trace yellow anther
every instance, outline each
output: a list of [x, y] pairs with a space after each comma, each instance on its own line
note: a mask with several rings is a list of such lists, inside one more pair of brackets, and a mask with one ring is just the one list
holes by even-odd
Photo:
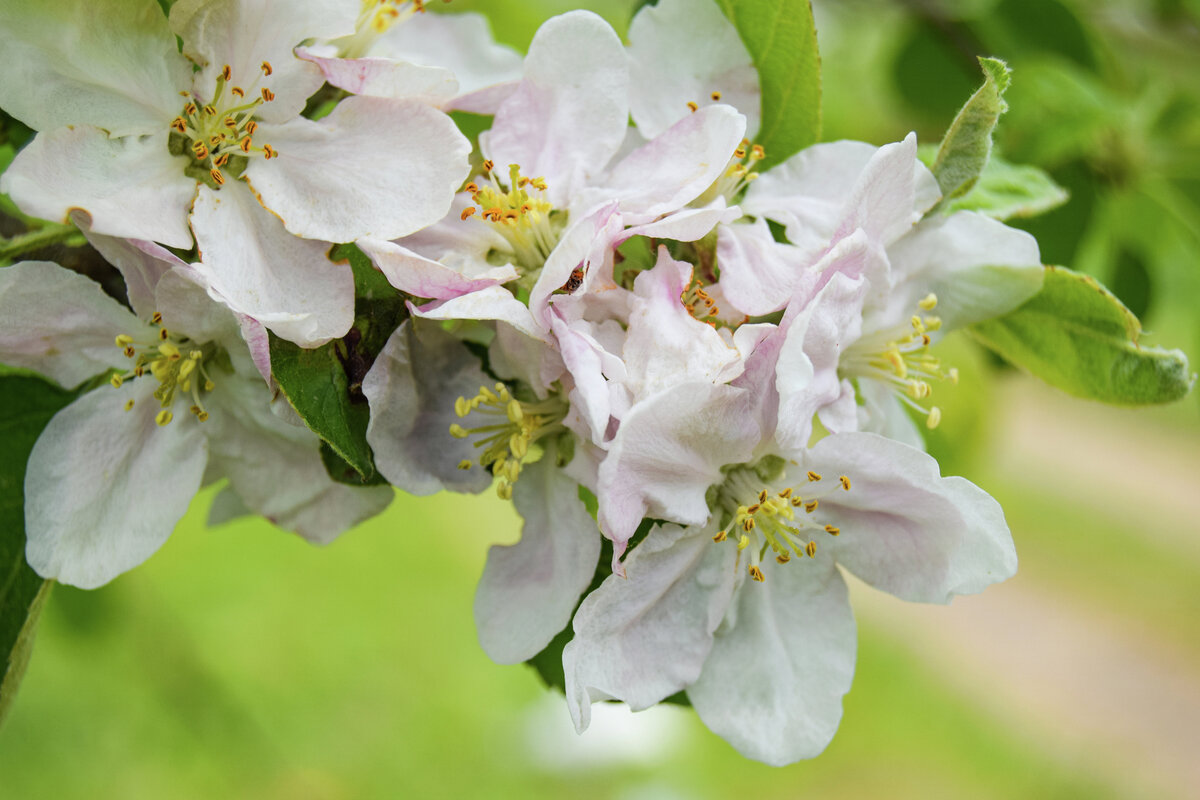
[[[757, 161], [765, 159], [765, 149], [760, 145], [756, 144], [751, 147], [751, 159]], [[758, 173], [754, 173], [755, 177], [757, 177]]]
[[131, 336], [124, 334], [116, 336], [115, 341], [116, 346], [120, 348], [124, 348], [132, 344], [133, 340]]
[[933, 406], [930, 411], [926, 421], [926, 427], [931, 430], [937, 428], [941, 420], [941, 412], [939, 407]]
[[509, 421], [515, 424], [522, 422], [524, 415], [522, 411], [521, 404], [514, 398], [509, 398], [506, 408], [506, 411]]
[[275, 99], [275, 95], [268, 87], [263, 87], [261, 90], [261, 96], [264, 102], [270, 102]]
[[196, 415], [199, 422], [206, 422], [209, 418], [208, 412], [204, 410], [200, 410]]
[[713, 102], [719, 102], [722, 97], [722, 93], [719, 91], [713, 91], [710, 96]]
[[812, 513], [818, 508], [819, 502], [818, 500], [812, 500], [805, 503], [804, 504], [805, 511], [808, 513]]
[[157, 347], [160, 354], [172, 360], [176, 360], [180, 358], [180, 351], [174, 344], [168, 341], [165, 341]]
[[179, 376], [181, 380], [185, 379], [195, 370], [197, 362], [193, 359], [189, 359], [184, 361], [179, 370]]
[[134, 399], [129, 399], [124, 405], [124, 411], [131, 411], [134, 406]]
[[695, 113], [699, 107], [697, 103], [693, 101], [688, 101], [687, 106], [691, 112]]
[[822, 476], [815, 472], [811, 470], [807, 472], [807, 479], [811, 482], [818, 482], [822, 480]]
[[805, 549], [806, 554], [811, 558], [814, 558], [816, 554], [817, 548], [815, 541], [809, 541], [806, 546]]
[[120, 388], [123, 384], [124, 380], [122, 376], [114, 374], [110, 379], [110, 384], [115, 388]]
[[468, 400], [465, 397], [461, 396], [455, 400], [455, 413], [460, 419], [465, 417], [471, 412], [471, 406]]
[[843, 475], [839, 477], [839, 481], [841, 485], [844, 490], [849, 491], [851, 487], [851, 483], [848, 476]]
[[211, 392], [215, 387], [214, 382], [210, 380], [206, 380], [204, 387], [205, 392]]
[[161, 313], [157, 311], [154, 311], [151, 317], [151, 322], [154, 324], [161, 324], [163, 318]]
[[789, 562], [791, 558], [790, 552], [784, 550], [784, 552], [776, 556], [776, 561], [781, 564], [785, 564]]
[[270, 76], [273, 71], [271, 64], [267, 61], [263, 61], [260, 67], [265, 76]]
[[160, 340], [166, 341], [170, 338], [170, 334], [168, 330], [164, 328], [160, 328], [159, 332], [159, 336]]
[[456, 438], [462, 439], [468, 437], [468, 431], [458, 424], [454, 423], [449, 428], [450, 434]]
[[827, 524], [824, 528], [826, 532], [833, 536], [838, 536], [840, 533], [840, 529], [832, 524]]
[[155, 416], [156, 422], [159, 426], [165, 426], [171, 422], [173, 418], [172, 412], [168, 409], [163, 409]]
[[751, 565], [748, 570], [751, 578], [757, 582], [764, 582], [765, 578], [759, 566], [755, 565]]
[[230, 89], [232, 94], [240, 99], [244, 98], [245, 92], [240, 86], [235, 86]]
[[720, 530], [716, 535], [712, 537], [714, 542], [718, 543], [723, 542], [727, 539], [727, 530]]
[[224, 185], [225, 181], [224, 177], [218, 168], [210, 170], [210, 175], [215, 183], [219, 186]]
[[222, 79], [227, 82], [231, 80], [232, 76], [232, 71], [230, 65], [226, 64], [223, 68], [221, 75]]
[[463, 210], [460, 215], [460, 220], [464, 221], [476, 213], [478, 209], [475, 206], [471, 206], [464, 209]]
[[497, 486], [497, 494], [500, 499], [505, 500], [510, 500], [512, 497], [512, 484], [502, 480]]
[[274, 157], [278, 157], [278, 151], [274, 150], [270, 144], [263, 144], [263, 150], [264, 158], [268, 160]]
[[940, 317], [934, 316], [929, 316], [924, 318], [924, 323], [925, 331], [936, 331], [940, 329], [942, 325], [942, 321]]
[[750, 538], [746, 535], [742, 535], [739, 539], [737, 547], [739, 551], [743, 550], [750, 545]]
[[468, 470], [472, 467], [472, 463], [469, 459], [464, 459], [459, 462], [458, 467], [459, 470]]
[[959, 381], [959, 372], [957, 368], [950, 368], [947, 373], [947, 377], [953, 385], [957, 385]]
[[933, 310], [939, 301], [935, 293], [929, 293], [927, 296], [918, 302], [919, 307], [924, 310], [927, 311]]

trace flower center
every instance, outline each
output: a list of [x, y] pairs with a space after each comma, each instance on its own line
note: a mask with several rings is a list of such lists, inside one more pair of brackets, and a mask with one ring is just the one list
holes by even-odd
[[847, 476], [839, 476], [836, 481], [826, 481], [822, 475], [810, 470], [803, 486], [789, 486], [778, 490], [771, 486], [763, 487], [760, 470], [743, 466], [731, 470], [717, 492], [717, 508], [727, 520], [725, 526], [713, 538], [714, 542], [726, 542], [732, 534], [739, 552], [748, 551], [748, 571], [752, 579], [759, 582], [766, 581], [761, 564], [769, 551], [775, 553], [776, 563], [787, 564], [793, 556], [814, 558], [818, 549], [813, 534], [840, 535], [840, 529], [832, 524], [821, 522], [816, 514], [820, 499], [838, 489], [849, 491], [852, 484]]
[[745, 138], [734, 154], [723, 174], [699, 197], [690, 204], [693, 207], [701, 207], [709, 204], [722, 195], [730, 205], [748, 184], [760, 177], [755, 168], [756, 164], [765, 158], [765, 149], [757, 144], [752, 145]]
[[[187, 338], [174, 336], [162, 324], [162, 315], [156, 311], [152, 318], [152, 325], [157, 331], [156, 339], [148, 341], [139, 341], [126, 334], [117, 335], [115, 343], [134, 364], [125, 374], [114, 374], [109, 381], [115, 389], [121, 387], [125, 381], [142, 377], [148, 373], [158, 380], [159, 385], [153, 394], [162, 407], [156, 416], [157, 425], [164, 426], [173, 420], [172, 407], [181, 396], [192, 400], [189, 410], [202, 423], [209, 417], [201, 399], [202, 395], [213, 391], [215, 384], [206, 368], [221, 350], [213, 343], [198, 344]], [[134, 400], [130, 399], [125, 406], [126, 412], [133, 408]]]
[[[944, 368], [940, 360], [929, 352], [931, 341], [930, 333], [941, 328], [941, 319], [935, 316], [914, 315], [908, 324], [886, 329], [856, 342], [845, 352], [838, 370], [844, 377], [865, 378], [883, 382], [903, 403], [925, 416], [927, 429], [935, 429], [941, 421], [941, 409], [927, 403], [932, 393], [931, 380], [947, 380], [957, 385], [958, 373], [956, 368]], [[937, 297], [932, 293], [917, 303], [922, 311], [931, 311], [937, 306]]]
[[[459, 418], [464, 418], [473, 413], [478, 413], [489, 421], [471, 428], [465, 428], [457, 423], [451, 425], [449, 431], [456, 438], [476, 437], [473, 445], [482, 450], [478, 463], [499, 478], [497, 493], [503, 499], [511, 498], [513, 485], [518, 479], [530, 447], [543, 438], [566, 430], [562, 423], [568, 409], [567, 402], [556, 393], [541, 401], [523, 402], [514, 397], [504, 384], [497, 382], [493, 390], [483, 386], [477, 395], [470, 399], [460, 396], [455, 403], [455, 411]], [[472, 461], [464, 459], [459, 465], [460, 469], [471, 469]]]
[[546, 184], [543, 177], [529, 178], [521, 174], [519, 165], [509, 165], [508, 187], [504, 187], [496, 175], [492, 161], [485, 161], [483, 167], [488, 183], [469, 182], [465, 187], [475, 204], [463, 210], [460, 218], [464, 221], [477, 213], [505, 238], [511, 247], [519, 266], [529, 271], [540, 269], [556, 245], [565, 220], [546, 198]]
[[[356, 22], [355, 33], [332, 42], [338, 47], [339, 55], [344, 58], [358, 58], [364, 56], [378, 38], [394, 26], [407, 20], [417, 13], [422, 13], [426, 11], [427, 0], [362, 0], [360, 13]], [[447, 3], [452, 0], [442, 0]]]
[[279, 154], [269, 144], [255, 145], [253, 138], [258, 126], [253, 112], [261, 103], [271, 102], [276, 95], [267, 87], [258, 85], [261, 79], [271, 75], [273, 70], [269, 62], [264, 61], [253, 83], [247, 88], [233, 84], [232, 68], [227, 64], [218, 78], [211, 101], [205, 103], [194, 93], [180, 92], [187, 99], [181, 113], [170, 125], [173, 132], [169, 144], [172, 153], [190, 156], [191, 163], [185, 172], [217, 190], [229, 177], [236, 177], [242, 173], [250, 156], [258, 154], [267, 160]]

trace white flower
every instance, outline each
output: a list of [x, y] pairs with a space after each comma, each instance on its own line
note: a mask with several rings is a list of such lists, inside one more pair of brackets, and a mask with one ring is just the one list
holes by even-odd
[[[225, 477], [246, 507], [317, 543], [325, 543], [355, 523], [382, 510], [392, 498], [390, 488], [357, 489], [332, 482], [325, 471], [314, 434], [282, 421], [270, 409], [271, 394], [242, 338], [244, 328], [261, 347], [257, 325], [212, 302], [190, 268], [123, 241], [91, 235], [109, 257], [119, 258], [131, 280], [130, 296], [144, 311], [153, 295], [154, 312], [144, 321], [127, 311], [86, 278], [46, 262], [24, 262], [0, 271], [0, 362], [40, 371], [67, 388], [112, 369], [111, 385], [88, 391], [53, 417], [37, 441], [28, 464], [25, 483], [27, 559], [40, 575], [85, 588], [97, 587], [145, 560], [165, 541], [203, 483]], [[149, 265], [155, 258], [167, 268]]]

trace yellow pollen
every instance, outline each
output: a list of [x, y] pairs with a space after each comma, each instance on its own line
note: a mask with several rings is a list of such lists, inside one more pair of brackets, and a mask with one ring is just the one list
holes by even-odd
[[122, 376], [118, 375], [113, 375], [110, 379], [110, 384], [115, 388], [120, 388], [123, 384], [124, 380]]
[[275, 95], [270, 89], [266, 87], [262, 87], [261, 92], [261, 96], [264, 102], [270, 102], [275, 99]]
[[165, 426], [171, 422], [173, 418], [172, 412], [168, 409], [163, 409], [155, 416], [156, 422], [159, 426]]
[[219, 185], [224, 185], [225, 180], [222, 174], [219, 169], [213, 169], [209, 171], [213, 180]]
[[697, 103], [693, 101], [688, 101], [687, 106], [692, 113], [698, 112], [699, 107]]
[[722, 93], [719, 91], [713, 91], [710, 96], [712, 101], [716, 102], [720, 101], [722, 97]]
[[936, 307], [938, 300], [936, 294], [931, 293], [917, 303], [922, 310], [928, 311], [932, 310]]
[[804, 503], [804, 508], [807, 513], [813, 513], [818, 508], [819, 502], [818, 500], [812, 500]]
[[134, 399], [129, 399], [124, 405], [124, 410], [127, 412], [131, 410], [134, 406]]
[[459, 470], [468, 470], [472, 467], [472, 463], [469, 459], [464, 459], [459, 462], [458, 467]]
[[222, 79], [227, 82], [231, 80], [232, 76], [232, 70], [230, 65], [226, 64], [223, 68], [222, 73]]
[[931, 430], [937, 428], [941, 420], [941, 410], [937, 406], [933, 406], [930, 411], [926, 421], [926, 427]]
[[263, 61], [260, 67], [265, 76], [269, 76], [273, 73], [273, 69], [271, 65], [268, 61]]
[[811, 470], [807, 472], [807, 477], [808, 481], [813, 482], [818, 482], [822, 480], [822, 476], [815, 472]]
[[765, 582], [765, 578], [759, 566], [755, 565], [751, 565], [748, 570], [751, 578], [758, 582]]
[[244, 89], [238, 86], [231, 87], [231, 93], [240, 99], [243, 99], [245, 95]]
[[777, 563], [781, 564], [785, 564], [791, 561], [791, 557], [790, 552], [786, 551], [781, 554], [776, 556]]
[[723, 530], [719, 531], [716, 535], [712, 537], [714, 542], [720, 543], [727, 539], [727, 530]]
[[840, 533], [840, 529], [837, 527], [830, 524], [826, 524], [824, 529], [828, 533], [834, 536], [838, 536]]
[[848, 477], [843, 475], [839, 477], [839, 481], [841, 485], [844, 490], [849, 491], [851, 487], [851, 483]]
[[814, 558], [816, 554], [817, 548], [817, 544], [813, 541], [809, 541], [805, 548], [806, 553], [810, 558]]

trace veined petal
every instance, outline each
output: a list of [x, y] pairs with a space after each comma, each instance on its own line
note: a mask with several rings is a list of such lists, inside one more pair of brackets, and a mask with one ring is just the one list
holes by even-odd
[[622, 213], [634, 224], [647, 222], [668, 212], [676, 211], [702, 195], [724, 172], [745, 134], [747, 121], [738, 111], [727, 105], [717, 105], [687, 115], [661, 134], [622, 159], [603, 183], [600, 190], [619, 200]]
[[1044, 274], [1037, 242], [1032, 235], [975, 212], [962, 211], [948, 216], [924, 221], [889, 249], [894, 284], [887, 297], [887, 309], [880, 320], [903, 320], [913, 313], [918, 301], [932, 291], [938, 298], [936, 313], [947, 331], [1007, 313], [1040, 291]]
[[191, 65], [180, 55], [161, 9], [154, 0], [37, 0], [3, 0], [0, 9], [0, 107], [38, 131], [47, 131], [67, 125], [90, 125], [105, 129], [112, 136], [163, 132], [180, 107], [179, 91], [190, 87]]
[[575, 11], [553, 18], [542, 25], [533, 39], [525, 63], [524, 77], [518, 89], [497, 110], [484, 153], [499, 165], [519, 164], [524, 175], [545, 177], [550, 200], [555, 207], [564, 207], [589, 176], [601, 173], [624, 140], [628, 119], [628, 75], [622, 44], [612, 28], [594, 13]]
[[810, 469], [827, 476], [847, 475], [852, 489], [835, 491], [820, 500], [820, 509], [826, 518], [841, 529], [841, 534], [822, 545], [833, 557], [862, 579], [905, 600], [946, 603], [956, 594], [975, 594], [991, 584], [1012, 577], [1018, 565], [1012, 539], [999, 504], [985, 492], [962, 477], [940, 477], [938, 462], [922, 451], [871, 433], [844, 433], [825, 437], [802, 457], [796, 475]]
[[614, 541], [614, 561], [620, 556], [643, 517], [650, 516], [690, 525], [703, 525], [710, 516], [705, 494], [709, 487], [720, 482], [722, 465], [746, 462], [760, 439], [760, 429], [752, 410], [753, 397], [746, 390], [704, 382], [679, 383], [631, 408], [623, 420], [598, 475], [599, 520], [602, 532]]
[[39, 133], [20, 153], [0, 178], [0, 186], [26, 214], [65, 223], [71, 210], [78, 208], [90, 213], [93, 231], [111, 236], [154, 241], [188, 250], [193, 244], [187, 225], [187, 214], [196, 192], [196, 182], [183, 173], [188, 160], [167, 152], [168, 128], [140, 137], [109, 138], [100, 128], [83, 125]]
[[130, 305], [141, 318], [148, 319], [156, 309], [154, 292], [158, 282], [165, 273], [174, 267], [185, 263], [170, 251], [150, 241], [112, 237], [92, 232], [91, 216], [80, 208], [70, 212], [70, 219], [84, 234], [88, 241], [108, 262], [119, 270], [124, 278]]
[[697, 680], [712, 647], [713, 633], [723, 618], [733, 592], [737, 549], [717, 546], [711, 540], [713, 530], [666, 525], [653, 527], [645, 540], [629, 553], [626, 564], [627, 579], [613, 574], [587, 596], [576, 613], [573, 624], [575, 636], [563, 651], [566, 698], [577, 729], [581, 733], [589, 724], [591, 702], [610, 698], [624, 701], [635, 711], [646, 709]]
[[115, 342], [117, 334], [127, 334], [146, 341], [152, 341], [153, 332], [126, 309], [104, 293], [99, 284], [79, 274], [49, 262], [21, 262], [0, 270], [0, 363], [35, 370], [70, 388], [113, 367], [119, 367], [128, 362]]
[[688, 697], [704, 724], [744, 755], [777, 767], [820, 754], [832, 738], [842, 717], [842, 698], [851, 687], [855, 661], [855, 624], [844, 581], [830, 559], [819, 557], [770, 568], [763, 583], [747, 581], [735, 592], [736, 624], [720, 628], [699, 679], [688, 688]]
[[539, 653], [569, 622], [579, 598], [590, 583], [600, 554], [601, 538], [595, 522], [579, 499], [575, 482], [564, 474], [556, 462], [556, 448], [550, 447], [539, 461], [525, 468], [513, 488], [513, 502], [524, 521], [520, 543], [513, 545], [491, 547], [474, 599], [474, 613], [480, 645], [493, 661], [503, 664], [521, 663]]
[[288, 230], [299, 236], [343, 243], [361, 238], [396, 239], [442, 219], [450, 207], [457, 189], [468, 175], [470, 146], [447, 115], [420, 102], [368, 97], [349, 97], [340, 102], [333, 112], [318, 122], [298, 118], [282, 126], [261, 125], [255, 136], [279, 151], [275, 159], [252, 159], [245, 174], [265, 205], [279, 215]]
[[338, 58], [334, 47], [297, 47], [296, 56], [314, 64], [321, 70], [326, 82], [353, 94], [398, 99], [412, 99], [440, 106], [458, 93], [458, 83], [451, 71], [440, 67], [426, 66], [385, 58], [370, 57], [356, 58]]
[[425, 495], [446, 489], [476, 493], [489, 487], [493, 476], [477, 465], [468, 470], [459, 469], [459, 462], [477, 455], [469, 440], [455, 438], [448, 432], [452, 423], [458, 422], [454, 403], [459, 396], [473, 397], [481, 386], [491, 382], [479, 367], [479, 362], [463, 344], [435, 325], [407, 319], [391, 336], [364, 379], [362, 389], [369, 402], [371, 413], [366, 436], [375, 456], [377, 469], [394, 485], [412, 494]]
[[[254, 116], [263, 121], [277, 123], [293, 118], [303, 110], [307, 98], [321, 86], [323, 79], [319, 68], [293, 56], [293, 48], [309, 38], [329, 39], [353, 33], [357, 14], [356, 4], [329, 0], [261, 0], [254, 2], [239, 0], [179, 0], [172, 5], [169, 20], [171, 29], [183, 40], [183, 53], [203, 68], [196, 76], [194, 87], [203, 99], [210, 100], [218, 77], [227, 64], [231, 70], [233, 83], [257, 95], [257, 86], [268, 87], [274, 94], [274, 100], [258, 107]], [[261, 65], [265, 62], [271, 65], [270, 75], [265, 75]]]
[[[136, 379], [117, 389], [103, 387], [88, 393], [55, 415], [42, 433], [30, 454], [25, 483], [26, 556], [33, 569], [43, 576], [83, 588], [96, 588], [146, 560], [165, 542], [200, 487], [207, 459], [207, 444], [198, 421], [186, 417], [161, 427], [154, 420], [159, 407], [151, 395], [158, 384], [152, 379]], [[130, 412], [122, 409], [129, 399], [136, 400]]]
[[736, 30], [716, 4], [691, 0], [661, 0], [655, 5], [643, 6], [632, 21], [628, 34], [631, 71], [630, 111], [643, 136], [653, 138], [690, 114], [689, 101], [704, 106], [712, 102], [722, 102], [732, 106], [747, 116], [746, 136], [752, 139], [759, 130], [761, 98], [758, 77], [750, 56]]
[[354, 487], [332, 481], [323, 465], [318, 438], [305, 428], [293, 426], [275, 416], [269, 408], [270, 392], [257, 377], [250, 379], [232, 376], [222, 381], [211, 396], [208, 430], [213, 473], [228, 477], [232, 488], [249, 509], [314, 544], [326, 544], [356, 524], [383, 511], [395, 494], [390, 487]]
[[492, 267], [483, 262], [476, 262], [469, 266], [481, 265], [487, 268], [477, 274], [465, 274], [439, 261], [431, 260], [393, 242], [374, 239], [361, 239], [356, 243], [394, 287], [414, 297], [440, 300], [459, 296], [487, 287], [506, 283], [517, 279], [519, 275], [512, 265]]
[[262, 208], [247, 187], [233, 182], [218, 192], [202, 186], [195, 204], [193, 224], [202, 260], [197, 267], [218, 299], [234, 311], [257, 319], [278, 335], [303, 346], [314, 347], [345, 334], [354, 320], [353, 277], [348, 264], [335, 265], [326, 255], [329, 244], [298, 238], [288, 233], [278, 219]]
[[523, 61], [521, 55], [511, 48], [497, 43], [492, 36], [487, 18], [478, 13], [462, 13], [450, 15], [424, 14], [415, 15], [403, 24], [391, 27], [372, 47], [368, 54], [433, 67], [449, 68], [457, 78], [459, 97], [447, 106], [478, 114], [494, 114], [498, 106], [515, 88], [522, 75]]

